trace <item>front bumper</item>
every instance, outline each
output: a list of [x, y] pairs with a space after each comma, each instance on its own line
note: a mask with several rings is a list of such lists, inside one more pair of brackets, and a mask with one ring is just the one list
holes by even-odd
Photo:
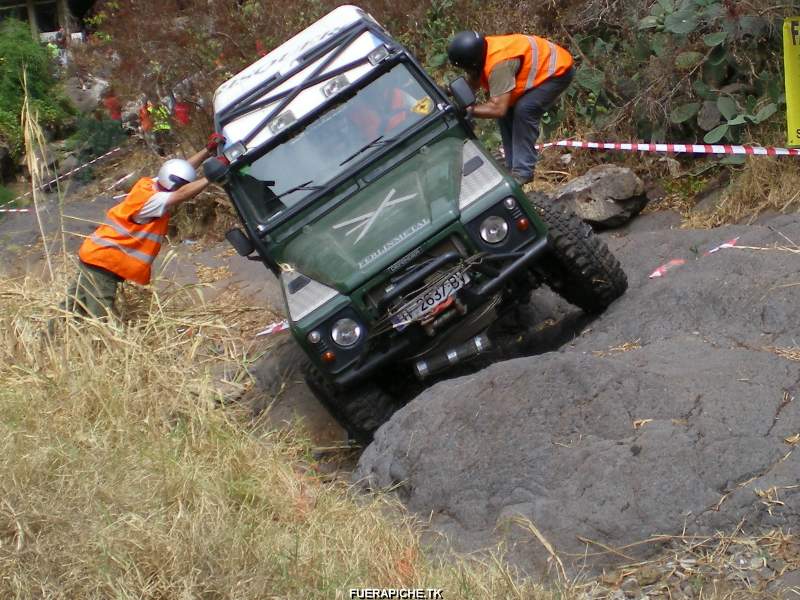
[[[511, 262], [507, 264], [476, 289], [465, 288], [457, 293], [463, 298], [470, 304], [475, 305], [487, 300], [515, 276], [527, 269], [547, 251], [547, 237], [538, 238], [528, 247], [515, 252], [508, 253], [501, 255], [489, 255], [485, 260], [490, 261], [511, 259]], [[410, 334], [401, 337], [388, 349], [383, 352], [370, 352], [364, 360], [355, 364], [333, 378], [335, 384], [342, 387], [350, 386], [368, 377], [380, 368], [393, 360], [401, 357], [411, 346], [414, 338]], [[441, 262], [449, 262], [449, 258]]]

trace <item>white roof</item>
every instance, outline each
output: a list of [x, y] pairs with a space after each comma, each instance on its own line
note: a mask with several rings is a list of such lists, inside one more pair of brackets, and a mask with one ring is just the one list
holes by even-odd
[[[216, 90], [214, 98], [214, 110], [216, 114], [276, 74], [284, 74], [296, 67], [304, 53], [361, 20], [376, 21], [361, 9], [348, 4], [337, 8], [266, 55], [224, 83]], [[273, 110], [276, 102], [227, 123], [221, 133], [230, 145], [245, 138]], [[327, 82], [323, 82], [302, 91], [281, 114], [288, 114], [289, 121], [299, 119], [327, 99], [323, 89]], [[384, 42], [369, 32], [364, 32], [322, 72], [328, 72], [367, 55]], [[318, 59], [296, 74], [268, 92], [250, 101], [253, 102], [299, 85], [328, 57], [329, 53]], [[354, 82], [374, 68], [369, 62], [343, 73], [348, 82]], [[247, 146], [253, 148], [265, 142], [277, 132], [265, 127]]]

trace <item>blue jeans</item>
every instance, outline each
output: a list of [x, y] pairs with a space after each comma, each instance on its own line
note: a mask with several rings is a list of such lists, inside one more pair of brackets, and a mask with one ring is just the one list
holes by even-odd
[[535, 146], [540, 133], [540, 118], [555, 102], [570, 84], [574, 76], [574, 67], [561, 76], [551, 78], [523, 94], [513, 106], [509, 108], [505, 116], [498, 120], [505, 155], [506, 165], [513, 176], [519, 180], [526, 181], [532, 179], [534, 167], [539, 157]]

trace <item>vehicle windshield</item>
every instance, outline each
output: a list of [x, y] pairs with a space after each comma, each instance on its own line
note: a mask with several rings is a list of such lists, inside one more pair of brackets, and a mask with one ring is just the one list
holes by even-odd
[[405, 66], [398, 65], [360, 90], [351, 98], [322, 115], [290, 139], [250, 164], [240, 169], [235, 179], [237, 184], [246, 196], [257, 220], [266, 224], [334, 178], [352, 163], [368, 156], [432, 113], [435, 105], [433, 99]]

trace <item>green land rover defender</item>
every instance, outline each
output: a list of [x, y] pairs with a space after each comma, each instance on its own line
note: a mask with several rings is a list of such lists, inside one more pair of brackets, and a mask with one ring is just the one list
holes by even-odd
[[443, 91], [410, 53], [362, 9], [342, 5], [220, 86], [214, 97], [215, 129], [227, 139], [219, 155], [205, 162], [206, 175], [225, 186], [244, 228], [230, 231], [227, 237], [241, 255], [260, 261], [280, 280], [292, 336], [306, 354], [305, 377], [318, 398], [353, 437], [364, 441], [399, 408], [408, 381], [426, 380], [485, 351], [491, 343], [487, 330], [509, 307], [529, 301], [531, 291], [543, 283], [586, 312], [600, 312], [627, 290], [626, 276], [615, 259], [587, 225], [540, 194], [527, 194], [478, 142], [465, 108], [476, 99], [462, 78]]

